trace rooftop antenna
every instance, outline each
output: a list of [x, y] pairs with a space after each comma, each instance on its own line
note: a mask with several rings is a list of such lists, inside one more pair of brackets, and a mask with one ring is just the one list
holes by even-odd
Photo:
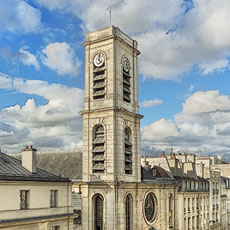
[[111, 14], [111, 9], [109, 12], [110, 22], [110, 27], [111, 25], [111, 19], [112, 21]]

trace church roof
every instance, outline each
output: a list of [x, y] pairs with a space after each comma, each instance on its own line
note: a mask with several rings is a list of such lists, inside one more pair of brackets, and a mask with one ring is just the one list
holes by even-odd
[[20, 160], [8, 155], [1, 152], [0, 153], [0, 180], [21, 181], [35, 181], [56, 182], [67, 182], [70, 180], [67, 178], [63, 178], [59, 176], [53, 174], [42, 169], [38, 168], [36, 168], [36, 172], [32, 173], [23, 167]]
[[142, 180], [154, 180], [158, 178], [164, 178], [171, 179], [170, 175], [162, 168], [158, 166], [153, 166], [155, 167], [149, 168], [141, 167], [142, 175]]

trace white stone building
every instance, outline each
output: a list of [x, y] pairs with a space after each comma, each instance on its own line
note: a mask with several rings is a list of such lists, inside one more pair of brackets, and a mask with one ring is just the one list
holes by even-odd
[[142, 157], [141, 161], [143, 166], [148, 165], [150, 167], [154, 167], [159, 166], [165, 169], [171, 177], [175, 179], [179, 186], [176, 192], [176, 204], [177, 213], [176, 218], [177, 226], [179, 230], [209, 230], [209, 181], [197, 175], [196, 171], [195, 162], [195, 155], [177, 155], [172, 153], [167, 157], [163, 154], [159, 157]]
[[71, 202], [72, 184], [69, 179], [60, 177], [36, 167], [36, 150], [31, 147], [26, 147], [22, 153], [22, 161], [0, 152], [0, 229], [9, 230], [21, 230], [19, 229], [28, 230], [73, 230], [73, 211]]
[[83, 117], [83, 166], [81, 190], [82, 194], [82, 229], [87, 230], [130, 230], [134, 229], [143, 230], [156, 229], [160, 230], [173, 229], [177, 229], [176, 217], [176, 195], [177, 185], [173, 179], [161, 168], [154, 168], [149, 171], [141, 167], [140, 160], [140, 120], [142, 117], [139, 113], [138, 109], [137, 72], [137, 58], [140, 53], [137, 49], [137, 42], [132, 39], [115, 27], [112, 26], [101, 30], [87, 34], [85, 42], [85, 92], [84, 109], [81, 113]]

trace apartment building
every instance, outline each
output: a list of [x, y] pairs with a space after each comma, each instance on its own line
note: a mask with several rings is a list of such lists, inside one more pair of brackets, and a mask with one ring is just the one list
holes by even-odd
[[9, 230], [41, 230], [39, 229], [48, 230], [73, 230], [73, 211], [71, 202], [72, 184], [68, 178], [63, 178], [36, 167], [36, 150], [31, 146], [27, 146], [22, 152], [22, 161], [0, 152], [0, 229]]
[[176, 206], [178, 215], [177, 214], [178, 229], [181, 230], [207, 230], [211, 229], [220, 230], [230, 229], [230, 175], [229, 164], [222, 160], [220, 156], [216, 157], [208, 157], [206, 156], [198, 157], [194, 154], [180, 154], [182, 153], [175, 154], [172, 149], [170, 153], [167, 157], [164, 153], [159, 157], [142, 157], [141, 161], [142, 165], [149, 165], [149, 167], [160, 166], [177, 181], [178, 185]]

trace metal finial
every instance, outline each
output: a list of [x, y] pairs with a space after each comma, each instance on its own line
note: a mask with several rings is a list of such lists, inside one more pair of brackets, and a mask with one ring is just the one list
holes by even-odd
[[111, 15], [111, 11], [109, 11], [110, 19], [110, 25], [111, 27], [111, 22], [112, 18]]

